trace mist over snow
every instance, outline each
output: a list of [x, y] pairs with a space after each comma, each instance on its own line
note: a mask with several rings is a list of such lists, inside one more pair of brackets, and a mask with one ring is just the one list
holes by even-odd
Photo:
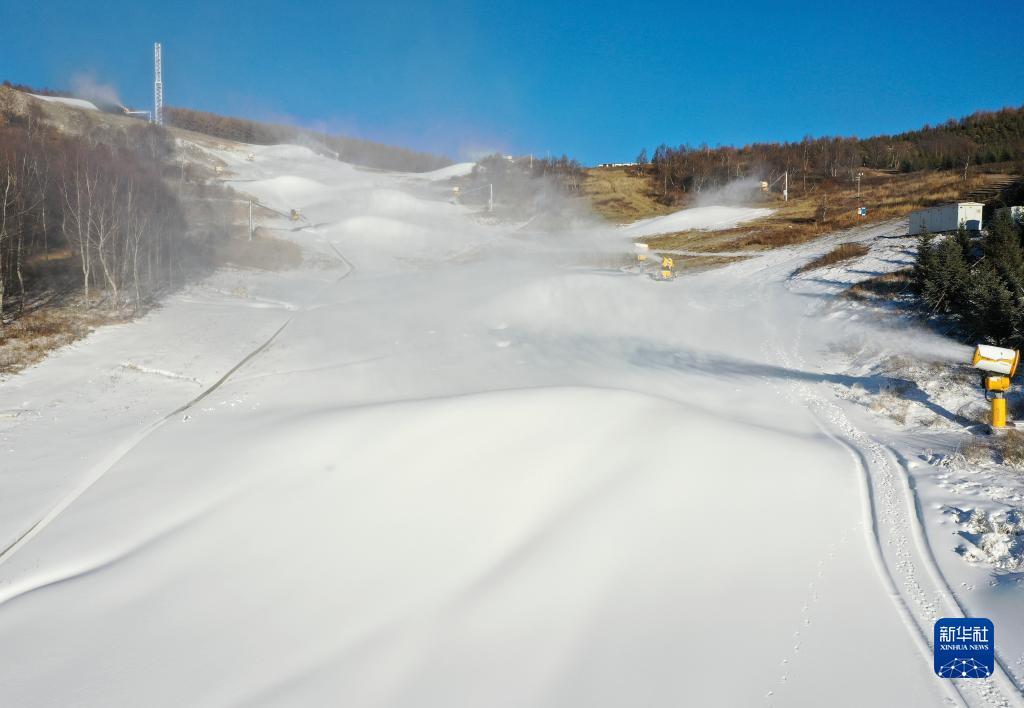
[[70, 78], [70, 87], [73, 94], [78, 97], [96, 103], [117, 106], [123, 105], [117, 89], [112, 84], [100, 80], [94, 72], [77, 72]]
[[[674, 705], [848, 704], [937, 705], [960, 694], [933, 676], [919, 640], [930, 614], [956, 611], [909, 527], [889, 453], [871, 446], [878, 430], [838, 404], [832, 389], [874, 386], [872, 377], [843, 369], [852, 338], [874, 347], [873, 362], [901, 350], [958, 355], [924, 330], [907, 327], [897, 340], [879, 317], [834, 306], [833, 286], [850, 272], [792, 280], [794, 268], [828, 249], [841, 237], [765, 253], [726, 267], [660, 283], [632, 269], [632, 239], [664, 230], [727, 228], [771, 212], [741, 204], [748, 185], [733, 185], [707, 204], [619, 229], [600, 223], [548, 189], [504, 220], [453, 198], [449, 176], [467, 173], [464, 165], [420, 177], [354, 167], [297, 145], [204, 150], [225, 164], [232, 187], [284, 215], [298, 209], [301, 220], [262, 216], [261, 229], [303, 248], [303, 266], [278, 273], [227, 267], [133, 323], [103, 329], [2, 386], [13, 412], [0, 417], [5, 452], [0, 498], [0, 704], [133, 706], [346, 704], [352, 706], [577, 706]], [[885, 223], [854, 236], [890, 247], [876, 261], [901, 259], [903, 223]], [[1024, 640], [1006, 631], [1006, 651], [1024, 653]], [[870, 656], [871, 672], [835, 669]], [[872, 528], [872, 506], [889, 515]]]
[[761, 191], [761, 180], [755, 177], [748, 177], [731, 181], [719, 188], [701, 191], [696, 194], [693, 205], [697, 207], [720, 206], [734, 206], [739, 207], [748, 206], [762, 200], [764, 195]]

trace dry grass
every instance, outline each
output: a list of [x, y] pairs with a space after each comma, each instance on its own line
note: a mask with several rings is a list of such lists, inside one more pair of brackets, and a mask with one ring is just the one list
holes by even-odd
[[627, 223], [638, 219], [670, 213], [676, 209], [659, 203], [650, 177], [636, 174], [632, 168], [591, 168], [586, 171], [582, 187], [583, 194], [590, 202], [594, 211], [610, 221], [617, 223]]
[[873, 412], [884, 415], [888, 417], [901, 425], [905, 425], [909, 419], [911, 403], [903, 397], [903, 391], [895, 390], [887, 390], [881, 392], [871, 400], [869, 407]]
[[[766, 196], [766, 204], [776, 211], [769, 217], [734, 228], [717, 231], [686, 231], [660, 236], [646, 240], [652, 249], [668, 249], [702, 251], [747, 250], [756, 251], [807, 242], [823, 234], [903, 216], [916, 209], [961, 199], [975, 191], [1006, 179], [1007, 174], [994, 172], [971, 175], [964, 181], [961, 173], [928, 171], [906, 174], [866, 170], [859, 199], [854, 184], [842, 182], [822, 183], [802, 194], [800, 185], [794, 183], [789, 202], [784, 202], [775, 195]], [[859, 216], [857, 210], [862, 205], [869, 209], [866, 217]]]
[[979, 464], [992, 461], [992, 448], [990, 442], [985, 439], [977, 437], [972, 437], [959, 447], [959, 453], [963, 456], [964, 460], [971, 464]]
[[703, 270], [747, 259], [744, 257], [720, 256], [711, 255], [705, 256], [684, 256], [674, 255], [672, 256], [676, 270], [689, 271], [691, 272]]
[[913, 282], [913, 270], [908, 268], [872, 277], [851, 286], [846, 292], [847, 296], [855, 299], [866, 300], [895, 300], [909, 292]]
[[86, 336], [98, 326], [127, 321], [136, 314], [133, 310], [88, 308], [79, 299], [45, 306], [27, 313], [15, 320], [0, 327], [0, 374], [15, 373], [42, 360], [49, 352], [72, 343]]
[[802, 273], [832, 265], [866, 255], [870, 250], [869, 246], [861, 243], [845, 243], [837, 246], [830, 251], [816, 258], [797, 269], [796, 273]]
[[215, 256], [218, 263], [230, 264], [240, 267], [276, 271], [298, 267], [302, 262], [302, 250], [296, 243], [268, 235], [266, 230], [257, 228], [256, 237], [251, 241], [244, 238], [231, 238], [218, 243], [215, 249]]
[[1018, 468], [1024, 467], [1024, 432], [1013, 430], [1009, 430], [996, 439], [995, 446], [1003, 463]]
[[[99, 326], [128, 321], [140, 313], [133, 308], [113, 308], [84, 303], [78, 291], [78, 276], [73, 271], [70, 254], [56, 252], [43, 259], [35, 259], [27, 265], [31, 276], [46, 272], [48, 277], [41, 280], [61, 288], [56, 292], [39, 292], [27, 304], [24, 312], [11, 321], [0, 325], [0, 374], [15, 373], [42, 360], [52, 351], [77, 341]], [[295, 267], [302, 263], [301, 249], [297, 244], [264, 234], [255, 240], [231, 239], [217, 245], [213, 253], [219, 264], [231, 264], [243, 267], [276, 270]]]

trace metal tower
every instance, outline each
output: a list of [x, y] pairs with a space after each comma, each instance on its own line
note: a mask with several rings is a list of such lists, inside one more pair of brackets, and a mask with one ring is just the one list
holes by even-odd
[[158, 42], [154, 44], [154, 103], [153, 122], [158, 125], [163, 125], [163, 93], [162, 70], [162, 53], [161, 44]]

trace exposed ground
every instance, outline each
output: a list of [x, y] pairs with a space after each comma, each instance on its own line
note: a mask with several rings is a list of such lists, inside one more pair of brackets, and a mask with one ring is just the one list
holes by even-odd
[[[771, 216], [727, 230], [693, 230], [668, 233], [644, 239], [654, 251], [692, 251], [696, 252], [753, 251], [803, 243], [835, 230], [867, 225], [902, 216], [916, 209], [966, 198], [991, 196], [996, 186], [1006, 186], [1013, 178], [1004, 171], [1011, 166], [996, 165], [983, 172], [972, 171], [965, 181], [961, 172], [929, 171], [909, 174], [865, 169], [858, 198], [856, 183], [839, 181], [805, 193], [800, 183], [792, 184], [789, 202], [784, 202], [778, 193], [765, 195], [750, 206], [769, 207], [775, 211]], [[637, 174], [635, 167], [589, 168], [583, 192], [599, 214], [616, 223], [662, 215], [679, 207], [667, 207], [659, 201], [660, 191], [650, 176]], [[856, 214], [860, 205], [869, 209], [866, 218]]]
[[800, 267], [797, 271], [799, 273], [810, 271], [827, 266], [832, 265], [853, 259], [867, 254], [870, 249], [866, 244], [856, 243], [845, 243], [837, 246], [823, 255], [812, 260]]
[[671, 213], [679, 208], [675, 206], [667, 206], [658, 201], [653, 184], [645, 177], [637, 177], [633, 168], [623, 167], [587, 169], [582, 186], [582, 192], [590, 203], [594, 211], [611, 222], [624, 224], [641, 219]]
[[0, 328], [0, 375], [9, 375], [40, 362], [52, 351], [68, 345], [86, 336], [96, 328], [103, 325], [126, 322], [138, 314], [134, 309], [112, 308], [92, 303], [87, 305], [79, 295], [31, 308]]
[[[26, 291], [23, 304], [19, 293], [7, 293], [0, 335], [0, 374], [11, 374], [37, 363], [53, 351], [73, 343], [102, 325], [125, 322], [148, 312], [154, 303], [112, 304], [101, 290], [86, 301], [81, 290], [78, 265], [69, 249], [53, 251], [26, 264]], [[205, 180], [229, 177], [222, 161], [209, 150], [235, 144], [184, 130], [169, 128], [176, 140], [178, 154], [169, 178], [177, 187], [191, 226], [190, 233], [184, 236], [208, 241], [204, 263], [194, 264], [198, 276], [223, 266], [277, 271], [299, 267], [303, 259], [302, 251], [295, 243], [279, 236], [287, 227], [280, 226], [274, 231], [259, 227], [250, 241], [248, 234], [248, 206], [242, 193], [201, 183]], [[37, 100], [22, 92], [0, 86], [0, 110], [22, 115], [35, 114], [68, 133], [81, 134], [97, 131], [122, 131], [140, 124], [136, 118], [71, 107], [59, 102]], [[282, 214], [264, 205], [255, 204], [254, 215], [257, 224], [270, 219], [279, 220]]]

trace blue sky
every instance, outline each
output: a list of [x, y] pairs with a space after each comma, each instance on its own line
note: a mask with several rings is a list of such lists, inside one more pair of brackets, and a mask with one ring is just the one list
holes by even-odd
[[798, 139], [805, 135], [867, 135], [904, 130], [982, 109], [1024, 104], [1024, 2], [999, 0], [971, 5], [939, 1], [836, 4], [815, 2], [613, 2], [561, 3], [554, 0], [467, 2], [390, 1], [369, 3], [192, 1], [76, 2], [0, 0], [0, 77], [37, 86], [68, 87], [77, 74], [114, 86], [124, 101], [145, 109], [151, 102], [151, 44], [158, 39], [164, 45], [166, 103], [252, 118], [291, 122], [462, 157], [484, 150], [569, 154], [587, 163], [631, 160], [643, 146]]

